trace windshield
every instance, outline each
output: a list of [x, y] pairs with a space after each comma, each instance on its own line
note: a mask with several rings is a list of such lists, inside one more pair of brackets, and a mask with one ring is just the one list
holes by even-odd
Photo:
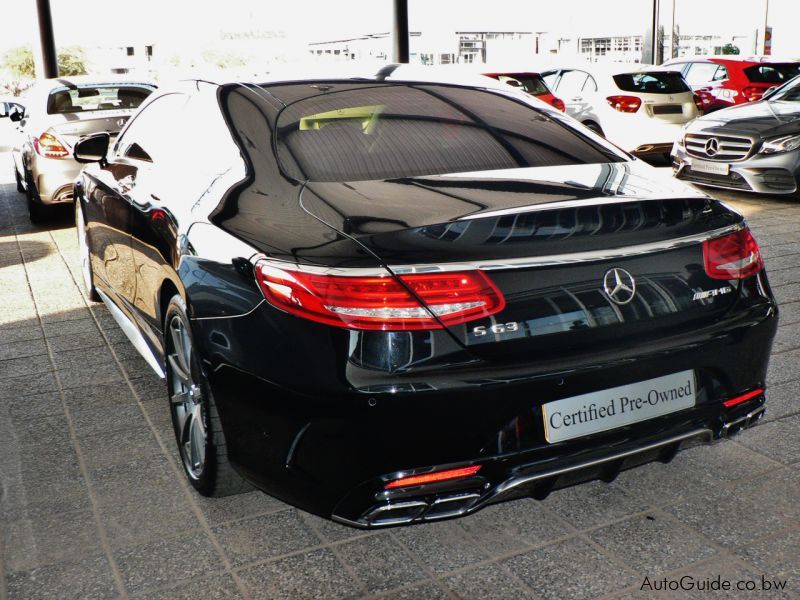
[[690, 91], [690, 89], [679, 72], [663, 72], [655, 71], [653, 72], [647, 72], [615, 75], [613, 78], [618, 88], [623, 91], [656, 94], [670, 94], [681, 93]]
[[768, 98], [768, 102], [781, 101], [800, 102], [800, 77], [796, 77], [793, 81], [788, 83], [780, 90], [776, 91], [773, 95]]
[[155, 88], [142, 84], [118, 84], [116, 85], [85, 85], [56, 88], [50, 92], [47, 103], [47, 114], [58, 114], [93, 111], [128, 109], [138, 108]]
[[757, 83], [766, 83], [778, 85], [782, 84], [800, 74], [800, 63], [786, 63], [784, 64], [770, 63], [747, 67], [744, 71], [750, 81]]
[[339, 92], [334, 85], [291, 85], [271, 87], [267, 90], [278, 98], [298, 97], [300, 92], [315, 94], [290, 104], [279, 114], [276, 125], [278, 158], [285, 173], [296, 180], [321, 182], [371, 180], [528, 167], [615, 162], [624, 160], [623, 156], [539, 111], [523, 101], [485, 90], [426, 84], [365, 84], [354, 87], [349, 84]]

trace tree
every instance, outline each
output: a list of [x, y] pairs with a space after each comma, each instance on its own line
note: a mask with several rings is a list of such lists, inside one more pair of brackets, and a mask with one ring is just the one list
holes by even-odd
[[[5, 53], [0, 61], [0, 67], [4, 68], [17, 78], [35, 78], [35, 68], [32, 49], [27, 46], [23, 46], [10, 49]], [[79, 47], [68, 47], [61, 50], [58, 55], [59, 76], [73, 76], [87, 74], [86, 61], [83, 49]]]
[[732, 43], [726, 43], [722, 48], [722, 55], [740, 55], [740, 49]]

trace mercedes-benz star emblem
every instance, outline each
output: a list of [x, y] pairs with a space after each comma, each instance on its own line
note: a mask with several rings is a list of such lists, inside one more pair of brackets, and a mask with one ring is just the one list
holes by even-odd
[[619, 268], [612, 268], [606, 272], [603, 280], [604, 290], [611, 301], [618, 305], [624, 305], [630, 302], [635, 296], [636, 286], [633, 276], [626, 270]]
[[708, 139], [705, 145], [705, 153], [710, 157], [715, 156], [719, 151], [719, 140], [713, 137]]

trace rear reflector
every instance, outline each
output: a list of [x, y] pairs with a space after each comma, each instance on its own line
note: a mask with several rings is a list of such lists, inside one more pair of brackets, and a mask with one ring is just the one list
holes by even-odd
[[270, 304], [294, 315], [325, 324], [352, 329], [375, 330], [418, 330], [441, 329], [443, 325], [454, 325], [496, 314], [506, 306], [502, 294], [483, 272], [477, 270], [461, 272], [401, 275], [397, 278], [390, 276], [342, 276], [311, 273], [281, 269], [262, 262], [257, 264], [255, 270], [258, 283]]
[[722, 237], [709, 240], [703, 242], [703, 250], [705, 269], [708, 276], [714, 279], [730, 280], [735, 279], [743, 279], [755, 274], [763, 269], [763, 260], [758, 246], [749, 229], [744, 229]]
[[559, 110], [563, 112], [565, 112], [566, 108], [565, 107], [565, 103], [560, 98], [554, 97], [553, 96], [551, 103], [552, 106]]
[[393, 489], [398, 488], [444, 481], [468, 477], [474, 475], [481, 469], [481, 464], [473, 466], [442, 471], [407, 477], [395, 480], [385, 485], [385, 489]]
[[760, 100], [766, 90], [766, 88], [755, 86], [747, 86], [741, 90], [741, 95], [745, 98], [747, 102], [752, 102]]
[[760, 388], [736, 397], [735, 397], [723, 402], [723, 405], [727, 408], [729, 408], [745, 402], [749, 400], [764, 394], [764, 388]]
[[620, 95], [612, 96], [607, 98], [608, 103], [617, 111], [625, 113], [634, 113], [638, 111], [641, 105], [641, 100], [639, 97]]

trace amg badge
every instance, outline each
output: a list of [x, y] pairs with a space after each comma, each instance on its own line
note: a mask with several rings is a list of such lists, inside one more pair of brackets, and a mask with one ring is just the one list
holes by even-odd
[[693, 296], [693, 300], [696, 301], [714, 297], [730, 293], [734, 290], [729, 286], [725, 286], [723, 287], [709, 290], [701, 291], [697, 291]]

